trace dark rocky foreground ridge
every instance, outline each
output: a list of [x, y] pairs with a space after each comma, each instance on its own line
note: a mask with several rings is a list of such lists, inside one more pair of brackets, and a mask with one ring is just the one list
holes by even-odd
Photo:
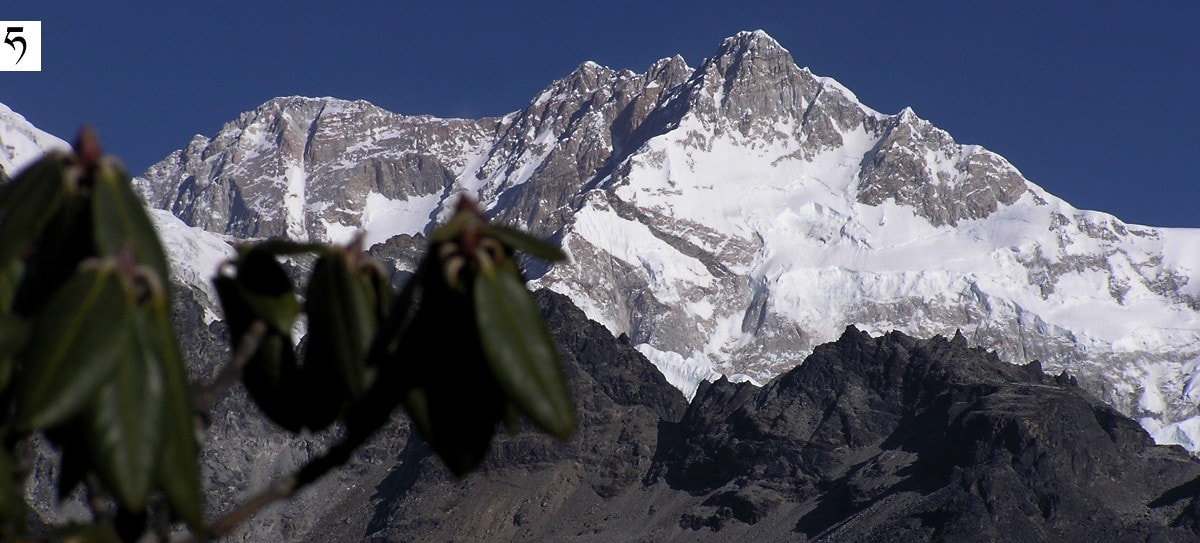
[[536, 296], [559, 342], [578, 406], [581, 430], [573, 441], [564, 445], [530, 432], [498, 440], [483, 471], [454, 481], [415, 437], [399, 448], [393, 466], [365, 500], [328, 503], [326, 517], [298, 539], [313, 541], [1063, 541], [1194, 541], [1200, 539], [1200, 464], [1179, 447], [1156, 446], [1136, 423], [1089, 396], [1068, 376], [1048, 377], [1037, 363], [1014, 366], [958, 337], [921, 340], [897, 333], [874, 338], [851, 327], [835, 342], [821, 346], [803, 364], [761, 388], [723, 380], [702, 386], [690, 406], [639, 353], [585, 316], [564, 297], [542, 290]]

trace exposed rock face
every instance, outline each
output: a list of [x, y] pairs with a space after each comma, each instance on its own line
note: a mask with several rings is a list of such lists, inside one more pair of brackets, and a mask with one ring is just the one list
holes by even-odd
[[845, 145], [842, 133], [865, 127], [874, 130], [879, 119], [867, 112], [831, 80], [820, 78], [796, 64], [789, 52], [771, 37], [759, 31], [741, 33], [724, 41], [711, 59], [705, 60], [679, 92], [690, 108], [677, 116], [695, 115], [709, 123], [716, 132], [732, 127], [742, 136], [768, 142], [780, 139], [794, 139], [805, 144], [800, 152], [809, 156]]
[[836, 343], [820, 346], [804, 364], [761, 389], [722, 381], [702, 388], [657, 465], [668, 484], [695, 494], [709, 495], [710, 506], [729, 506], [733, 519], [722, 519], [719, 511], [695, 520], [702, 526], [720, 526], [724, 520], [755, 524], [791, 502], [804, 503], [793, 529], [819, 541], [877, 540], [1066, 541], [1141, 540], [1155, 535], [1180, 541], [1195, 538], [1195, 533], [1167, 529], [1186, 508], [1188, 499], [1166, 505], [1164, 496], [1198, 475], [1197, 464], [1178, 448], [1156, 447], [1137, 424], [1087, 395], [1066, 377], [1048, 378], [1037, 363], [1021, 366], [1007, 365], [983, 350], [967, 348], [965, 338], [917, 340], [896, 332], [877, 339], [851, 328]]
[[1066, 376], [1048, 377], [1037, 364], [1010, 366], [984, 350], [968, 348], [964, 338], [919, 340], [897, 333], [875, 338], [851, 328], [837, 342], [819, 347], [804, 364], [762, 387], [725, 381], [702, 385], [685, 414], [681, 396], [662, 380], [643, 357], [588, 320], [563, 297], [542, 291], [537, 297], [563, 350], [581, 418], [580, 434], [566, 446], [531, 433], [501, 439], [483, 471], [454, 482], [418, 442], [410, 440], [368, 503], [342, 503], [337, 509], [350, 523], [320, 524], [302, 540], [433, 541], [517, 541], [550, 540], [615, 541], [945, 541], [1191, 541], [1200, 535], [1194, 527], [1200, 464], [1178, 447], [1156, 446], [1136, 423], [1090, 397]]
[[[461, 540], [533, 540], [558, 530], [557, 510], [573, 498], [591, 499], [595, 503], [641, 489], [643, 476], [651, 469], [659, 426], [665, 420], [679, 420], [687, 406], [684, 399], [643, 356], [588, 319], [563, 296], [542, 290], [536, 297], [560, 349], [577, 410], [579, 431], [570, 443], [561, 444], [529, 430], [496, 440], [482, 473], [469, 476], [456, 483], [415, 437], [397, 458], [393, 472], [378, 486], [366, 535], [377, 540], [383, 537], [409, 541]], [[310, 540], [355, 540], [365, 535], [361, 532], [321, 533]], [[449, 508], [477, 517], [475, 521], [428, 513]]]
[[275, 236], [342, 242], [362, 228], [369, 244], [395, 257], [392, 273], [401, 277], [412, 265], [399, 248], [415, 247], [463, 193], [476, 197], [490, 216], [560, 242], [574, 259], [565, 265], [529, 269], [537, 284], [565, 294], [616, 335], [624, 334], [679, 388], [690, 395], [701, 380], [723, 375], [766, 383], [853, 323], [874, 334], [896, 329], [918, 336], [962, 334], [1016, 362], [1037, 358], [1054, 371], [1070, 370], [1085, 388], [1142, 422], [1161, 440], [1200, 449], [1199, 387], [1188, 385], [1200, 371], [1200, 261], [1190, 249], [1200, 242], [1195, 232], [1126, 225], [1112, 216], [1075, 209], [1029, 182], [1005, 159], [978, 146], [965, 146], [908, 110], [888, 116], [861, 104], [849, 89], [798, 66], [785, 48], [763, 32], [742, 32], [723, 41], [712, 56], [693, 68], [678, 56], [657, 61], [642, 74], [587, 63], [549, 86], [522, 108], [501, 118], [465, 120], [396, 115], [360, 101], [290, 97], [275, 99], [227, 124], [214, 137], [199, 136], [136, 180], [149, 201], [195, 226], [240, 238]]
[[[429, 197], [440, 198], [464, 164], [460, 161], [495, 121], [466, 121], [400, 116], [363, 102], [289, 97], [275, 99], [223, 126], [215, 138], [196, 136], [187, 146], [151, 167], [137, 183], [151, 206], [169, 210], [191, 225], [240, 238], [286, 236], [295, 239], [323, 239], [344, 237], [342, 224], [365, 225], [377, 214]], [[147, 179], [171, 179], [169, 183], [151, 182]]]
[[1018, 172], [1001, 157], [977, 147], [958, 147], [948, 134], [906, 109], [902, 114], [885, 123], [884, 134], [870, 157], [864, 160], [857, 195], [858, 202], [875, 206], [889, 199], [898, 204], [912, 207], [916, 213], [937, 226], [955, 225], [961, 220], [986, 218], [1001, 206], [1015, 203], [1026, 190], [1025, 182]]
[[655, 62], [643, 75], [627, 71], [619, 72], [591, 63], [585, 63], [564, 79], [554, 82], [524, 109], [504, 118], [494, 149], [474, 176], [485, 181], [480, 196], [494, 205], [492, 211], [501, 220], [549, 235], [563, 227], [575, 200], [610, 169], [622, 152], [637, 145], [647, 117], [654, 112], [664, 93], [681, 83], [689, 70], [681, 57], [676, 57]]

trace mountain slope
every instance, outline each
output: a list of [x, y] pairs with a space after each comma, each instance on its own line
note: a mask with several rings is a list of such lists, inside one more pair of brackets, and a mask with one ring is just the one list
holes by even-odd
[[763, 387], [723, 380], [701, 386], [685, 412], [683, 401], [636, 351], [612, 338], [562, 296], [542, 290], [536, 297], [566, 355], [565, 363], [582, 416], [581, 434], [567, 446], [533, 433], [501, 438], [483, 472], [455, 482], [417, 440], [410, 439], [366, 502], [340, 504], [337, 515], [295, 540], [444, 541], [872, 541], [1013, 541], [1189, 541], [1197, 537], [1194, 491], [1200, 464], [1180, 448], [1156, 446], [1138, 425], [1087, 395], [1066, 376], [1050, 378], [1037, 365], [1009, 366], [983, 350], [967, 348], [965, 338], [918, 340], [896, 332], [878, 338], [850, 328], [834, 343], [819, 346], [809, 360]]
[[[399, 417], [343, 467], [286, 503], [266, 510], [230, 539], [245, 541], [577, 540], [740, 541], [747, 539], [827, 541], [884, 540], [1190, 541], [1200, 536], [1199, 463], [1179, 447], [1155, 446], [1142, 428], [1079, 388], [1073, 375], [1046, 376], [1038, 364], [1010, 365], [961, 336], [918, 340], [898, 332], [878, 337], [848, 327], [836, 342], [817, 346], [807, 359], [762, 387], [723, 379], [698, 385], [690, 405], [640, 351], [662, 354], [625, 336], [614, 338], [563, 295], [543, 290], [534, 295], [561, 350], [581, 419], [578, 438], [564, 446], [532, 432], [499, 439], [482, 473], [453, 482]], [[216, 513], [320, 451], [330, 435], [291, 437], [265, 423], [237, 388], [214, 409], [204, 448], [204, 478], [209, 503]], [[194, 376], [207, 377], [228, 354], [207, 281], [236, 238], [191, 227], [166, 211], [152, 213], [171, 254], [177, 294], [175, 312]], [[726, 278], [745, 272], [728, 265], [720, 252], [697, 250], [701, 244], [647, 219], [650, 213], [598, 184], [590, 194], [601, 194], [652, 236], [659, 251], [674, 250], [701, 263], [691, 272]], [[940, 234], [943, 245], [968, 254], [972, 245], [955, 239], [952, 226], [1006, 216], [1030, 192], [1058, 211], [1069, 209], [1030, 185], [1013, 203], [945, 212], [945, 224], [913, 212]], [[398, 280], [419, 250], [422, 235], [405, 233], [372, 246], [371, 253], [394, 263]], [[1172, 232], [1110, 223], [1088, 235], [1129, 253], [1127, 234], [1169, 244]], [[587, 213], [601, 213], [587, 202], [570, 210], [542, 216], [569, 245]], [[49, 485], [31, 485], [31, 496], [44, 518], [61, 515]], [[775, 342], [804, 341], [802, 329], [775, 331]], [[256, 223], [286, 230], [296, 225], [284, 213], [284, 221], [260, 220]], [[1185, 276], [1169, 289], [1186, 306]], [[34, 478], [45, 478], [54, 462], [38, 462]], [[983, 239], [1021, 234], [994, 227]], [[641, 246], [621, 254], [635, 258], [653, 254]], [[772, 324], [766, 317], [750, 323], [761, 333]], [[723, 226], [713, 217], [706, 229]], [[609, 242], [621, 238], [600, 230]], [[539, 280], [554, 282], [554, 271]]]
[[228, 124], [213, 138], [199, 136], [137, 180], [149, 202], [207, 230], [240, 237], [286, 235], [299, 238], [345, 240], [354, 229], [364, 229], [371, 243], [426, 233], [460, 193], [472, 195], [496, 218], [559, 240], [574, 260], [551, 271], [531, 269], [537, 284], [565, 294], [615, 334], [625, 334], [685, 393], [720, 374], [765, 383], [852, 323], [876, 333], [895, 329], [918, 335], [962, 333], [1014, 363], [1037, 359], [1053, 370], [1069, 369], [1086, 388], [1144, 423], [1159, 440], [1200, 448], [1194, 379], [1200, 367], [1200, 255], [1187, 249], [1200, 243], [1200, 231], [1127, 225], [1111, 215], [1076, 209], [1027, 180], [1005, 159], [978, 146], [965, 146], [909, 110], [887, 116], [862, 105], [846, 87], [797, 66], [786, 49], [762, 32], [744, 32], [728, 39], [695, 69], [678, 57], [661, 60], [641, 74], [585, 63], [512, 114], [493, 119], [451, 120], [396, 115], [362, 102], [298, 98], [278, 98]]
[[26, 166], [39, 158], [47, 151], [54, 149], [65, 149], [70, 147], [66, 142], [35, 127], [22, 116], [5, 105], [0, 104], [0, 180], [10, 178]]

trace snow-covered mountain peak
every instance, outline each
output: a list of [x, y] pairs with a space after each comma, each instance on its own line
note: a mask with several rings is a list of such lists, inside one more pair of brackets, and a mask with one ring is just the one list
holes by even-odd
[[819, 82], [796, 65], [788, 51], [763, 32], [742, 32], [724, 41], [714, 56], [701, 63], [692, 79], [692, 106], [703, 110], [713, 108], [713, 112], [734, 122], [745, 133], [754, 120], [772, 121], [800, 116], [815, 95]]
[[[365, 229], [371, 244], [401, 233], [421, 233], [445, 184], [456, 177], [446, 167], [462, 168], [490, 122], [438, 119], [431, 117], [407, 117], [388, 112], [366, 102], [324, 98], [285, 97], [272, 100], [228, 123], [212, 138], [194, 138], [185, 149], [152, 166], [136, 183], [153, 206], [170, 210], [186, 222], [219, 233], [242, 237], [287, 236], [296, 239], [348, 239], [356, 229]], [[165, 176], [184, 181], [166, 185], [150, 181]], [[423, 210], [419, 225], [408, 218], [418, 207]], [[409, 181], [413, 174], [429, 178], [427, 183]], [[445, 163], [427, 158], [432, 154], [449, 157]]]
[[[656, 90], [660, 93], [675, 87], [692, 75], [694, 70], [680, 54], [660, 59], [651, 65], [640, 77], [645, 81], [644, 90]], [[655, 96], [663, 96], [657, 92]]]
[[529, 270], [539, 284], [570, 296], [595, 321], [624, 334], [685, 392], [717, 374], [763, 381], [801, 361], [814, 345], [835, 339], [849, 323], [876, 334], [894, 329], [917, 335], [961, 333], [1015, 363], [1036, 358], [1053, 371], [1068, 370], [1084, 385], [1165, 438], [1200, 448], [1199, 386], [1200, 316], [1200, 256], [1188, 249], [1200, 242], [1200, 231], [1141, 227], [1073, 207], [1028, 181], [1007, 160], [977, 145], [963, 145], [909, 109], [888, 116], [863, 105], [848, 88], [796, 65], [789, 52], [763, 32], [745, 32], [724, 41], [714, 56], [692, 69], [679, 55], [656, 61], [642, 75], [586, 62], [530, 99], [523, 108], [497, 119], [452, 120], [396, 115], [362, 102], [297, 98], [274, 100], [167, 158], [138, 180], [149, 200], [193, 225], [236, 237], [278, 235], [339, 241], [361, 228], [373, 245], [405, 233], [385, 247], [413, 247], [461, 193], [474, 196], [493, 218], [555, 240], [573, 257], [567, 265]]
[[764, 30], [759, 29], [751, 31], [741, 31], [730, 37], [724, 39], [718, 49], [716, 57], [739, 57], [747, 55], [763, 54], [768, 55], [787, 54], [790, 60], [790, 54], [787, 49]]
[[35, 127], [22, 116], [4, 104], [0, 104], [0, 175], [11, 177], [16, 175], [21, 169], [40, 158], [46, 151], [54, 149], [67, 149], [71, 146], [66, 142]]
[[1003, 158], [980, 147], [958, 145], [947, 132], [918, 117], [909, 107], [887, 120], [881, 126], [882, 135], [869, 155], [865, 159], [858, 176], [857, 200], [863, 204], [876, 205], [887, 200], [914, 208], [915, 212], [936, 226], [957, 224], [959, 220], [984, 218], [1002, 206], [1014, 203], [1026, 190], [1025, 180], [1015, 168]]

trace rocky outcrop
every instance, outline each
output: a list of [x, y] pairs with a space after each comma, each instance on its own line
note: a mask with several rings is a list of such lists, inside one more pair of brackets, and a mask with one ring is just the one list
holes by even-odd
[[480, 196], [498, 219], [549, 237], [569, 222], [571, 210], [580, 194], [591, 188], [650, 134], [662, 130], [661, 125], [647, 126], [647, 118], [657, 111], [667, 93], [683, 82], [691, 70], [680, 56], [659, 60], [641, 75], [628, 70], [618, 71], [590, 62], [584, 63], [566, 77], [552, 83], [522, 109], [501, 119], [494, 144], [477, 170], [465, 172], [484, 184]]
[[707, 498], [712, 510], [689, 518], [692, 526], [714, 528], [740, 523], [750, 525], [790, 511], [792, 530], [816, 541], [874, 540], [1067, 541], [1191, 540], [1200, 534], [1176, 527], [1188, 519], [1193, 496], [1178, 491], [1200, 475], [1200, 465], [1178, 447], [1156, 447], [1139, 425], [1087, 395], [1066, 375], [1048, 377], [1036, 362], [1023, 366], [1007, 365], [983, 350], [968, 348], [965, 338], [918, 340], [895, 332], [875, 339], [850, 327], [837, 342], [820, 346], [804, 364], [761, 389], [721, 382], [702, 387], [684, 419], [659, 454], [658, 473], [670, 486]]
[[1027, 189], [1025, 181], [1014, 167], [998, 155], [974, 146], [964, 147], [956, 145], [949, 134], [920, 119], [911, 110], [907, 109], [884, 124], [884, 134], [871, 154], [863, 161], [857, 193], [858, 202], [874, 206], [890, 199], [899, 204], [909, 206], [918, 214], [937, 226], [956, 225], [962, 220], [986, 218], [1003, 206], [1013, 204]]
[[[440, 540], [532, 540], [550, 532], [559, 533], [563, 506], [575, 500], [589, 500], [596, 505], [641, 489], [643, 476], [650, 471], [660, 425], [680, 418], [687, 407], [684, 399], [641, 354], [583, 315], [567, 298], [547, 291], [539, 291], [536, 297], [558, 346], [575, 402], [579, 431], [569, 443], [558, 443], [529, 429], [496, 440], [482, 471], [455, 482], [414, 436], [397, 457], [392, 473], [377, 485], [375, 498], [368, 504], [357, 504], [363, 512], [369, 507], [370, 519], [364, 532], [312, 533], [308, 540], [356, 540], [364, 536], [374, 540], [430, 541]], [[455, 510], [466, 516], [429, 515], [433, 510]]]
[[339, 510], [350, 522], [318, 526], [302, 540], [433, 541], [615, 541], [1016, 541], [1191, 541], [1198, 537], [1200, 464], [1178, 447], [1156, 446], [1137, 424], [1089, 396], [1067, 375], [1048, 377], [1037, 363], [1011, 366], [960, 337], [919, 340], [896, 332], [876, 338], [850, 327], [837, 342], [820, 346], [805, 363], [761, 388], [722, 380], [702, 386], [686, 411], [681, 399], [640, 355], [587, 319], [563, 297], [543, 291], [536, 296], [562, 349], [580, 415], [580, 433], [567, 445], [526, 433], [500, 439], [482, 472], [453, 481], [414, 437], [408, 442], [368, 503], [343, 503]]
[[[400, 116], [362, 101], [353, 102], [328, 98], [278, 97], [222, 126], [213, 138], [197, 135], [187, 146], [155, 164], [134, 182], [152, 207], [169, 210], [190, 225], [240, 238], [286, 236], [295, 239], [327, 239], [344, 237], [344, 228], [366, 227], [372, 218], [425, 198], [439, 199], [455, 179], [470, 151], [484, 139], [486, 131], [496, 124], [494, 120], [467, 121]], [[419, 231], [432, 218], [426, 216], [415, 230]]]

